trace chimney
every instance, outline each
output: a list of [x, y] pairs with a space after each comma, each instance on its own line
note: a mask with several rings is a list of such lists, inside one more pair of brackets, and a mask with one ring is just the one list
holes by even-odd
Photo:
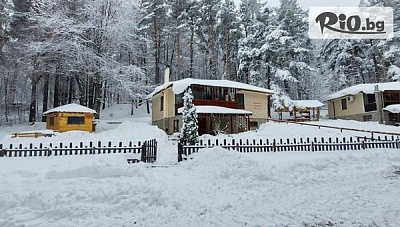
[[164, 76], [164, 83], [166, 83], [170, 82], [170, 66], [168, 65], [166, 65]]

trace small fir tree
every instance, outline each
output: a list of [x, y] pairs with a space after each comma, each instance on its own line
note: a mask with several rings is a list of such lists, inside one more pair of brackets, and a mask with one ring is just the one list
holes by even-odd
[[185, 91], [184, 98], [183, 96], [184, 103], [182, 117], [183, 122], [181, 130], [180, 138], [180, 142], [183, 144], [188, 145], [193, 145], [197, 142], [198, 138], [198, 123], [196, 109], [194, 105], [193, 106], [193, 102], [194, 96], [193, 98], [192, 92], [190, 88], [189, 88]]

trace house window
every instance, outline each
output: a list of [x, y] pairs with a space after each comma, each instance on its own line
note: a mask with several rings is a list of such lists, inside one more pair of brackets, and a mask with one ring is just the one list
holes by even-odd
[[180, 94], [176, 94], [175, 97], [175, 104], [178, 104], [183, 103], [183, 95], [185, 94], [182, 93]]
[[376, 102], [375, 97], [375, 95], [373, 94], [364, 94], [364, 102], [365, 112], [368, 112], [377, 110]]
[[364, 115], [363, 117], [363, 121], [372, 121], [372, 115]]
[[364, 103], [367, 104], [375, 103], [376, 102], [375, 98], [375, 94], [364, 94]]
[[397, 114], [395, 113], [389, 113], [389, 121], [397, 121]]
[[396, 92], [388, 92], [386, 93], [385, 91], [384, 96], [384, 101], [387, 102], [398, 102], [399, 100], [399, 94]]
[[54, 126], [54, 117], [50, 117], [50, 118], [49, 122], [50, 126]]
[[67, 124], [84, 124], [85, 122], [85, 118], [83, 117], [69, 116], [67, 122]]
[[203, 87], [195, 86], [193, 86], [192, 90], [192, 94], [194, 98], [194, 99], [198, 100], [202, 100], [203, 99], [202, 94], [203, 96]]
[[160, 103], [160, 111], [164, 111], [164, 96], [161, 96]]
[[239, 109], [245, 109], [244, 98], [244, 94], [237, 94], [236, 99], [236, 107]]
[[347, 108], [347, 102], [346, 98], [342, 99], [341, 98], [341, 102], [342, 110], [346, 110]]
[[172, 132], [179, 132], [179, 120], [174, 120], [173, 125], [174, 131]]

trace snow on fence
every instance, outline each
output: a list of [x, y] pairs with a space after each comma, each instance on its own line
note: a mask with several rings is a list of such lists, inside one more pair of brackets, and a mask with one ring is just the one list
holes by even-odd
[[155, 162], [157, 155], [157, 143], [156, 139], [153, 139], [135, 144], [131, 141], [125, 146], [121, 141], [113, 145], [111, 141], [104, 145], [99, 141], [96, 143], [90, 142], [86, 145], [80, 141], [79, 145], [71, 143], [60, 143], [56, 144], [50, 143], [48, 147], [45, 147], [41, 142], [38, 147], [34, 147], [32, 143], [27, 147], [25, 147], [21, 144], [15, 146], [11, 144], [7, 147], [0, 143], [0, 157], [34, 157], [55, 156], [78, 155], [110, 154], [111, 153], [128, 153], [140, 155], [140, 160], [132, 158], [128, 159], [128, 163], [132, 163], [141, 161], [144, 162]]
[[178, 142], [178, 161], [182, 161], [185, 157], [197, 152], [201, 149], [210, 147], [219, 146], [229, 150], [232, 150], [244, 153], [257, 152], [272, 152], [295, 151], [308, 151], [312, 152], [319, 151], [332, 151], [355, 150], [362, 150], [374, 148], [385, 148], [400, 149], [400, 137], [386, 136], [382, 138], [380, 136], [376, 141], [366, 137], [359, 137], [353, 140], [353, 137], [347, 138], [322, 138], [318, 139], [315, 137], [312, 139], [308, 138], [304, 139], [303, 138], [297, 139], [296, 138], [290, 139], [261, 139], [257, 140], [255, 139], [251, 140], [247, 139], [243, 140], [242, 139], [236, 140], [235, 139], [229, 140], [224, 139], [222, 140], [201, 140], [195, 145], [183, 145]]

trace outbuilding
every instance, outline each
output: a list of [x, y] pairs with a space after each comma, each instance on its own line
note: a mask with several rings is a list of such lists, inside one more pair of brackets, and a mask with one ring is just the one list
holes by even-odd
[[283, 112], [289, 112], [293, 118], [294, 119], [286, 119], [288, 120], [297, 122], [300, 121], [319, 121], [320, 119], [320, 111], [324, 104], [317, 100], [289, 100], [285, 101], [290, 103], [289, 104], [283, 103], [278, 107], [277, 107], [275, 111], [278, 112], [279, 116], [279, 120], [283, 120]]
[[[334, 119], [345, 119], [361, 121], [385, 121], [386, 124], [394, 124], [396, 121], [398, 116], [395, 111], [397, 104], [400, 104], [400, 82], [386, 82], [388, 83], [365, 84], [361, 84], [350, 87], [337, 92], [327, 97], [329, 118]], [[389, 106], [393, 106], [393, 109]]]
[[95, 130], [94, 118], [96, 113], [96, 111], [81, 105], [72, 103], [72, 104], [63, 105], [47, 111], [42, 114], [46, 116], [46, 128], [49, 129], [55, 130], [60, 132], [64, 132], [74, 130], [79, 130], [83, 131], [94, 132]]

